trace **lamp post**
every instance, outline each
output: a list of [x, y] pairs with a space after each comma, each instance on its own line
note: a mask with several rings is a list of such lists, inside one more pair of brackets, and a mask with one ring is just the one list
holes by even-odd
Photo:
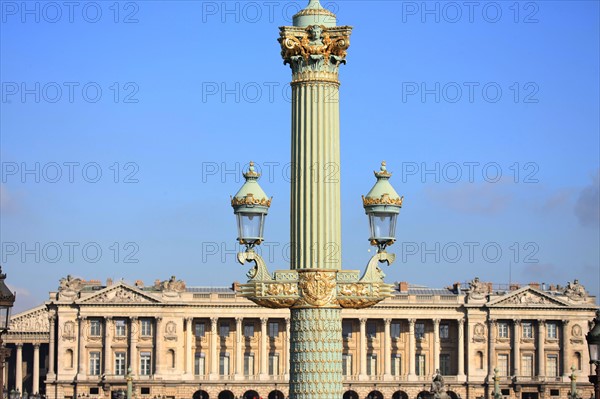
[[290, 308], [290, 399], [339, 399], [343, 396], [342, 373], [342, 356], [343, 348], [341, 314], [342, 308], [367, 308], [390, 296], [393, 288], [382, 280], [385, 276], [378, 264], [394, 262], [395, 256], [385, 249], [395, 241], [396, 219], [402, 204], [402, 199], [388, 182], [391, 175], [383, 163], [380, 171], [374, 173], [378, 182], [362, 200], [371, 227], [370, 242], [379, 249], [368, 263], [362, 277], [359, 270], [341, 270], [341, 190], [339, 178], [340, 152], [338, 67], [345, 62], [346, 52], [350, 44], [351, 26], [336, 26], [336, 16], [322, 7], [318, 0], [310, 0], [308, 6], [293, 16], [293, 26], [281, 26], [279, 41], [284, 64], [289, 64], [292, 71], [292, 103], [291, 144], [290, 269], [270, 273], [264, 261], [253, 249], [262, 242], [264, 223], [271, 201], [257, 183], [259, 176], [252, 163], [244, 175], [246, 182], [231, 201], [238, 223], [238, 241], [246, 246], [246, 250], [238, 254], [239, 263], [254, 262], [254, 266], [247, 274], [249, 281], [240, 286], [241, 295], [266, 308]]
[[0, 265], [0, 399], [4, 399], [4, 373], [5, 361], [10, 355], [10, 349], [6, 348], [2, 339], [2, 335], [9, 330], [10, 324], [10, 314], [16, 298], [16, 295], [11, 292], [4, 282], [6, 278], [6, 274], [3, 273]]
[[593, 374], [589, 376], [589, 381], [594, 384], [595, 399], [600, 399], [600, 380], [599, 382], [600, 374], [600, 310], [596, 310], [596, 315], [593, 321], [594, 325], [593, 327], [586, 336], [586, 340], [588, 344], [590, 359], [590, 364], [595, 365], [595, 375]]

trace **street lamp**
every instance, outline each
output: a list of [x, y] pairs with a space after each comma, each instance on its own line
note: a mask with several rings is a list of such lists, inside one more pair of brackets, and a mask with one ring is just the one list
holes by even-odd
[[5, 284], [6, 274], [3, 274], [0, 265], [0, 399], [4, 399], [4, 364], [6, 360], [10, 355], [10, 349], [5, 347], [2, 338], [2, 334], [9, 330], [10, 324], [10, 318], [11, 310], [14, 304], [16, 297]]
[[386, 168], [386, 162], [383, 161], [379, 172], [374, 172], [377, 182], [369, 192], [366, 197], [363, 195], [363, 204], [365, 211], [369, 218], [370, 230], [370, 239], [371, 244], [378, 247], [379, 252], [383, 252], [386, 246], [391, 245], [395, 242], [395, 238], [396, 220], [402, 205], [403, 197], [400, 197], [389, 182], [391, 175]]
[[594, 325], [592, 329], [588, 333], [586, 336], [586, 340], [588, 344], [590, 359], [590, 364], [593, 364], [595, 367], [595, 375], [589, 375], [589, 381], [594, 384], [595, 399], [600, 399], [600, 383], [599, 379], [600, 373], [600, 310], [596, 310], [596, 315], [593, 321]]

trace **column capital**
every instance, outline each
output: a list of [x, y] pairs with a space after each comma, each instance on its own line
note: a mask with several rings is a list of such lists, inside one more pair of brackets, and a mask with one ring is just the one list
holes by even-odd
[[129, 317], [130, 321], [131, 322], [137, 322], [138, 320], [138, 316], [131, 316]]
[[37, 342], [33, 343], [33, 345], [35, 350], [39, 350], [41, 345], [41, 343]]
[[85, 321], [87, 320], [87, 316], [83, 315], [80, 315], [80, 313], [77, 317], [77, 318], [81, 323], [81, 321]]
[[214, 324], [215, 326], [218, 322], [219, 318], [217, 317], [212, 317], [210, 318], [211, 324], [212, 325]]
[[488, 322], [490, 325], [491, 326], [493, 326], [497, 324], [497, 319], [491, 318], [490, 319], [489, 317]]
[[237, 324], [242, 323], [244, 319], [244, 317], [236, 317], [235, 320]]
[[161, 316], [156, 316], [155, 319], [155, 321], [159, 323], [162, 322], [163, 317]]
[[359, 321], [361, 325], [362, 325], [366, 324], [367, 320], [367, 318], [359, 318]]
[[539, 326], [544, 326], [546, 324], [546, 320], [544, 319], [538, 319], [537, 322]]
[[186, 324], [187, 323], [193, 322], [194, 317], [185, 317]]
[[261, 325], [262, 327], [266, 327], [267, 324], [269, 319], [268, 317], [261, 317], [260, 319]]
[[464, 326], [465, 320], [464, 318], [459, 318], [461, 319], [457, 319], [457, 324], [458, 322], [459, 326]]
[[21, 350], [24, 344], [21, 342], [17, 342], [19, 343], [15, 343], [16, 348], [20, 350]]
[[434, 326], [435, 325], [439, 325], [441, 321], [441, 319], [437, 318], [435, 319], [433, 319]]
[[416, 319], [408, 319], [409, 324], [410, 326], [414, 326], [416, 322]]
[[291, 318], [287, 317], [283, 320], [285, 320], [285, 324], [288, 325], [290, 324], [290, 319]]
[[570, 323], [570, 320], [566, 319], [565, 319], [561, 321], [563, 326], [565, 327], [569, 325], [568, 324]]
[[521, 319], [515, 319], [514, 318], [513, 323], [515, 326], [519, 326], [521, 323], [522, 322]]
[[384, 322], [386, 326], [389, 326], [391, 324], [392, 320], [391, 318], [384, 318]]
[[113, 320], [113, 316], [106, 316], [104, 317], [105, 321], [109, 322]]

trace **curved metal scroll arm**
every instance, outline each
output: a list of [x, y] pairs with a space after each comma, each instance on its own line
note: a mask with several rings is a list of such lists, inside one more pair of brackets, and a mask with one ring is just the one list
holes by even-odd
[[248, 262], [254, 262], [254, 267], [250, 269], [246, 275], [250, 281], [266, 281], [273, 280], [272, 276], [269, 272], [263, 258], [251, 249], [237, 254], [237, 259], [239, 263], [243, 265]]
[[379, 263], [386, 263], [390, 265], [395, 261], [396, 255], [392, 253], [388, 253], [384, 251], [380, 251], [371, 258], [363, 275], [360, 280], [360, 282], [383, 282], [385, 275], [381, 268], [379, 267]]

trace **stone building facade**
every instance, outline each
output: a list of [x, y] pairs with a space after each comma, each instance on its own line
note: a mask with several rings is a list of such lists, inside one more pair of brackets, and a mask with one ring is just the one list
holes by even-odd
[[[129, 366], [137, 398], [210, 399], [283, 399], [287, 397], [289, 332], [289, 309], [264, 309], [236, 294], [237, 285], [227, 288], [186, 287], [185, 283], [174, 278], [147, 286], [142, 283], [84, 281], [70, 276], [61, 280], [59, 289], [43, 305], [14, 316], [5, 340], [12, 353], [5, 371], [8, 389], [44, 394], [49, 398], [116, 398], [125, 388]], [[345, 399], [426, 399], [436, 370], [443, 374], [449, 397], [462, 399], [491, 398], [495, 367], [500, 377], [500, 387], [505, 398], [534, 399], [566, 398], [570, 389], [570, 376], [574, 372], [580, 397], [589, 398], [593, 387], [586, 381], [590, 370], [585, 336], [597, 308], [595, 301], [576, 280], [565, 287], [534, 284], [499, 288], [475, 279], [466, 284], [436, 290], [399, 282], [392, 297], [369, 309], [343, 309], [344, 375]]]

